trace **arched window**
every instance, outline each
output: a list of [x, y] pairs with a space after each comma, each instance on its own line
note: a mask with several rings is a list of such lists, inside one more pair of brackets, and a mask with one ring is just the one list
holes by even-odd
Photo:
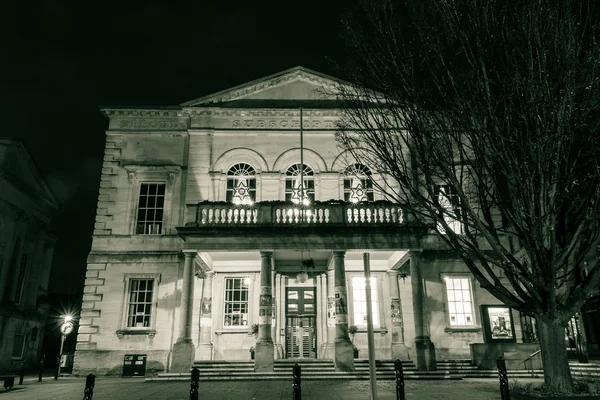
[[239, 163], [232, 166], [227, 173], [227, 180], [226, 201], [236, 204], [254, 204], [256, 197], [256, 181], [254, 168], [248, 164], [244, 163]]
[[[302, 201], [306, 206], [314, 201], [314, 173], [311, 167], [304, 164], [303, 169], [300, 163], [291, 165], [286, 172], [285, 200], [295, 203], [299, 203]], [[303, 194], [301, 197], [301, 186], [303, 190]]]
[[354, 203], [365, 201], [374, 201], [373, 192], [373, 185], [371, 179], [371, 172], [369, 168], [361, 164], [354, 164], [345, 169], [344, 188], [344, 200]]

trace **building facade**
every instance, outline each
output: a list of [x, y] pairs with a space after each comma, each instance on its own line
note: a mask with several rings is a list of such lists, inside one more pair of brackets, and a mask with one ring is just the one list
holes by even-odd
[[[375, 191], [368, 178], [378, 179], [371, 166], [359, 164], [338, 148], [334, 135], [341, 113], [333, 93], [337, 80], [319, 73], [298, 67], [174, 107], [164, 108], [103, 108], [109, 123], [93, 242], [88, 261], [74, 372], [121, 373], [125, 354], [144, 354], [150, 371], [187, 371], [194, 360], [248, 360], [254, 355], [256, 370], [272, 370], [274, 359], [293, 358], [333, 359], [338, 370], [353, 370], [353, 346], [361, 357], [367, 355], [365, 261], [369, 261], [376, 357], [380, 359], [413, 359], [420, 369], [435, 369], [435, 360], [473, 358], [478, 346], [526, 346], [522, 353], [532, 354], [537, 345], [527, 345], [518, 312], [506, 308], [477, 284], [464, 264], [444, 248], [439, 239], [411, 222], [410, 215]], [[349, 334], [350, 326], [356, 326], [356, 333]]]
[[17, 371], [24, 360], [26, 368], [32, 368], [39, 360], [49, 305], [46, 298], [53, 254], [56, 240], [50, 231], [51, 218], [56, 214], [58, 207], [56, 200], [38, 169], [20, 142], [6, 139], [0, 139], [0, 209], [0, 372]]

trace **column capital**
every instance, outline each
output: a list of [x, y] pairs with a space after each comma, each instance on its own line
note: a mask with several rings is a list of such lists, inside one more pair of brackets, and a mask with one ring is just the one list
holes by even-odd
[[262, 257], [272, 257], [273, 255], [273, 251], [260, 251], [261, 258]]
[[399, 271], [397, 270], [391, 269], [393, 270], [390, 270], [386, 271], [386, 274], [390, 277], [394, 276], [398, 276], [399, 275]]
[[203, 272], [205, 276], [205, 278], [213, 279], [212, 278], [214, 277], [215, 273], [215, 272], [211, 270], [206, 270], [208, 271], [203, 271]]
[[339, 257], [344, 258], [346, 253], [346, 251], [334, 251], [332, 252], [334, 256], [335, 257]]
[[195, 250], [185, 249], [181, 251], [184, 253], [184, 254], [186, 258], [191, 258], [196, 256], [198, 252]]

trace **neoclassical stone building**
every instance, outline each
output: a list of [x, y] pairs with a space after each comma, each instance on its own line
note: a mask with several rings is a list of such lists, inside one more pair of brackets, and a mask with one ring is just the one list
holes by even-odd
[[[339, 150], [333, 137], [340, 111], [334, 98], [326, 95], [334, 90], [336, 79], [299, 67], [173, 107], [155, 108], [103, 108], [109, 123], [93, 242], [88, 262], [74, 371], [94, 371], [120, 374], [125, 354], [146, 354], [150, 370], [187, 371], [194, 360], [249, 360], [254, 349], [256, 370], [272, 370], [274, 359], [293, 358], [333, 359], [338, 370], [353, 370], [353, 343], [362, 357], [367, 355], [366, 320], [366, 284], [363, 272], [364, 253], [370, 257], [376, 355], [380, 359], [412, 359], [421, 369], [435, 369], [435, 359], [472, 358], [472, 344], [498, 342], [520, 345], [526, 337], [517, 311], [505, 309], [474, 280], [463, 263], [444, 250], [436, 236], [411, 223], [409, 215], [374, 191], [367, 176], [372, 174], [372, 166], [360, 165]], [[354, 336], [347, 333], [352, 324], [359, 330]]]
[[56, 200], [45, 180], [21, 142], [8, 139], [0, 139], [0, 372], [19, 371], [24, 360], [27, 368], [33, 368], [39, 360], [49, 308], [49, 304], [46, 296], [56, 238], [51, 232], [50, 223], [59, 208]]

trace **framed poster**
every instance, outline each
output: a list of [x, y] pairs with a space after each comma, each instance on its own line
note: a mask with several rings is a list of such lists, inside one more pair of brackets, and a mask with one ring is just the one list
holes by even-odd
[[502, 305], [482, 305], [481, 308], [485, 338], [485, 342], [499, 342], [512, 343], [516, 342], [516, 337], [514, 329], [514, 322], [512, 316], [512, 309]]

